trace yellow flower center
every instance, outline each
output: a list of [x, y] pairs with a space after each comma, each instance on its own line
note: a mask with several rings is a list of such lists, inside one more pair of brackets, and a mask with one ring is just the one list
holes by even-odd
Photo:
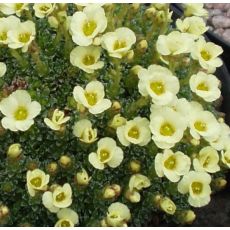
[[203, 132], [207, 130], [207, 126], [205, 122], [200, 121], [196, 121], [194, 124], [194, 127], [199, 131]]
[[119, 217], [120, 216], [116, 213], [112, 213], [108, 216], [112, 219], [115, 219]]
[[5, 41], [7, 38], [7, 33], [4, 31], [0, 33], [0, 39], [1, 41]]
[[193, 182], [191, 186], [192, 190], [194, 194], [198, 195], [202, 192], [203, 188], [203, 184], [200, 182]]
[[209, 90], [209, 88], [205, 82], [201, 82], [198, 86], [197, 84], [197, 88], [198, 90], [207, 91]]
[[27, 43], [30, 39], [31, 34], [29, 33], [23, 33], [18, 35], [20, 36], [18, 37], [19, 41], [23, 43]]
[[94, 56], [90, 55], [86, 55], [83, 59], [82, 61], [84, 65], [88, 66], [91, 65], [95, 64], [95, 60]]
[[22, 3], [16, 3], [15, 6], [16, 11], [20, 10], [24, 4]]
[[163, 83], [161, 82], [152, 82], [150, 85], [150, 87], [152, 90], [156, 95], [160, 95], [164, 93], [165, 92], [165, 88]]
[[208, 51], [204, 50], [201, 51], [201, 56], [205, 61], [209, 61], [211, 59], [211, 55]]
[[39, 8], [39, 9], [44, 12], [46, 12], [51, 8], [45, 5], [44, 5]]
[[114, 44], [113, 49], [116, 50], [121, 49], [126, 47], [126, 41], [122, 41], [116, 40]]
[[170, 156], [164, 163], [165, 168], [170, 169], [168, 170], [173, 170], [175, 168], [176, 164], [176, 160], [175, 156]]
[[160, 134], [164, 136], [172, 136], [175, 132], [175, 128], [169, 123], [165, 123], [161, 126], [160, 130]]
[[99, 153], [100, 159], [100, 160], [102, 163], [106, 161], [110, 158], [110, 152], [108, 150], [104, 149], [100, 150], [100, 155]]
[[128, 136], [135, 139], [138, 139], [140, 135], [139, 129], [135, 126], [131, 128], [128, 133]]
[[18, 108], [14, 114], [14, 116], [16, 120], [25, 120], [27, 118], [28, 114], [28, 112], [26, 108], [22, 106], [18, 107]]
[[56, 201], [58, 202], [62, 202], [66, 197], [64, 192], [59, 193], [56, 197]]
[[95, 93], [85, 93], [86, 101], [87, 99], [88, 104], [92, 106], [96, 104], [97, 102], [97, 94]]
[[42, 179], [40, 177], [36, 177], [32, 179], [31, 178], [30, 182], [33, 186], [38, 187], [40, 187], [42, 183]]
[[211, 157], [209, 156], [207, 156], [203, 164], [203, 167], [206, 168], [210, 162], [211, 161]]
[[95, 21], [91, 20], [93, 21], [86, 21], [83, 26], [83, 33], [87, 36], [93, 35], [92, 34], [96, 28], [97, 27], [97, 23], [96, 25]]
[[71, 225], [69, 221], [67, 220], [63, 220], [60, 225], [62, 227], [70, 227]]

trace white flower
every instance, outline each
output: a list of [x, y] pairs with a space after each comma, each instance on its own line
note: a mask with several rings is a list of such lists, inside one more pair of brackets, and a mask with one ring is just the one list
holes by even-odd
[[223, 49], [219, 46], [211, 42], [206, 42], [204, 38], [205, 37], [200, 37], [198, 41], [195, 42], [191, 51], [191, 55], [193, 59], [198, 60], [202, 68], [203, 68], [209, 71], [210, 72], [215, 72], [216, 68], [216, 67], [220, 67], [222, 65], [222, 61], [218, 56], [223, 53]]
[[224, 164], [229, 168], [230, 168], [230, 149], [229, 147], [226, 151], [222, 150], [224, 151], [221, 151], [221, 159]]
[[94, 129], [93, 130], [91, 121], [86, 119], [82, 119], [74, 124], [73, 130], [73, 134], [80, 139], [80, 141], [87, 143], [91, 143], [95, 142], [98, 138], [97, 137], [97, 129]]
[[119, 147], [117, 146], [115, 141], [114, 140], [114, 139], [107, 137], [100, 139], [97, 144], [98, 148], [97, 147], [97, 152], [93, 152], [89, 154], [88, 158], [89, 162], [94, 166], [92, 167], [102, 170], [106, 167], [104, 166], [107, 165], [113, 168], [114, 168], [118, 167], [121, 163], [123, 159], [123, 150]]
[[219, 88], [220, 82], [214, 75], [208, 74], [205, 73], [200, 71], [196, 74], [192, 75], [190, 78], [189, 84], [190, 84], [191, 91], [195, 93], [199, 96], [203, 98], [205, 101], [210, 102], [217, 100], [220, 97], [221, 93], [220, 89]]
[[110, 108], [112, 104], [110, 100], [108, 99], [104, 99], [105, 94], [104, 89], [104, 87], [102, 83], [98, 81], [92, 81], [86, 85], [85, 89], [81, 88], [83, 87], [77, 86], [75, 87], [73, 93], [74, 98], [76, 101], [84, 106], [89, 109], [89, 112], [93, 114], [98, 114], [103, 112], [109, 108]]
[[55, 227], [75, 227], [73, 226], [79, 223], [79, 217], [77, 213], [71, 209], [69, 208], [65, 208], [58, 211], [57, 216], [59, 220], [56, 222]]
[[0, 77], [3, 77], [5, 75], [7, 68], [5, 63], [1, 62], [0, 63]]
[[149, 122], [147, 118], [137, 117], [132, 120], [128, 121], [127, 121], [125, 125], [118, 127], [116, 131], [118, 138], [122, 145], [127, 146], [131, 145], [130, 144], [130, 143], [135, 144], [137, 144], [141, 146], [147, 145], [150, 142], [151, 138], [151, 133], [149, 127]]
[[76, 5], [83, 6], [84, 7], [92, 5], [91, 6], [93, 5], [96, 6], [102, 6], [106, 4], [104, 3], [76, 3]]
[[39, 18], [43, 18], [51, 14], [53, 11], [55, 7], [55, 4], [47, 3], [35, 3], [33, 6], [33, 8], [35, 12], [35, 16]]
[[9, 40], [8, 44], [9, 48], [15, 49], [22, 48], [22, 52], [26, 52], [27, 51], [29, 46], [31, 43], [35, 38], [36, 31], [35, 30], [35, 23], [29, 20], [24, 22], [23, 22], [18, 25], [16, 29], [15, 27], [14, 30], [11, 30], [8, 32]]
[[36, 193], [36, 191], [45, 191], [47, 189], [47, 185], [49, 182], [50, 176], [44, 173], [42, 170], [38, 169], [34, 169], [33, 171], [27, 171], [27, 188], [30, 195], [30, 196], [34, 197]]
[[187, 127], [187, 122], [181, 114], [173, 110], [172, 108], [168, 107], [162, 107], [160, 110], [160, 108], [156, 111], [151, 113], [150, 120], [150, 128], [153, 135], [152, 138], [155, 143], [158, 147], [163, 149], [167, 149], [171, 148], [182, 139], [184, 132]]
[[9, 129], [12, 131], [25, 131], [29, 129], [34, 123], [34, 118], [40, 113], [41, 109], [41, 105], [36, 101], [31, 101], [31, 98], [28, 92], [24, 90], [18, 90], [14, 92], [11, 95], [4, 99], [0, 102], [0, 110], [5, 116], [1, 121], [2, 125], [5, 129]]
[[208, 146], [203, 148], [202, 148], [199, 153], [198, 157], [193, 160], [193, 166], [196, 172], [197, 171], [205, 171], [209, 173], [214, 173], [220, 170], [220, 168], [218, 164], [219, 162], [219, 157], [218, 153], [215, 149], [210, 146]]
[[167, 177], [170, 181], [175, 182], [177, 182], [181, 179], [179, 178], [189, 172], [191, 164], [191, 161], [189, 157], [183, 153], [179, 151], [175, 152], [175, 154], [172, 150], [168, 149], [163, 151], [165, 152], [163, 153], [158, 153], [155, 158], [155, 167], [156, 173], [159, 177], [163, 177], [163, 176]]
[[129, 181], [129, 190], [131, 191], [136, 190], [140, 191], [144, 188], [148, 188], [151, 184], [151, 183], [148, 177], [145, 176], [141, 174], [136, 174], [132, 175]]
[[91, 176], [90, 178], [86, 170], [84, 169], [81, 170], [83, 171], [78, 172], [75, 177], [77, 184], [82, 185], [88, 185], [90, 180], [91, 180]]
[[45, 192], [42, 197], [42, 201], [44, 206], [51, 212], [53, 213], [57, 213], [58, 212], [60, 208], [65, 208], [69, 207], [72, 203], [72, 190], [69, 184], [67, 183], [62, 186], [57, 186], [54, 190], [53, 192], [49, 191]]
[[102, 61], [100, 61], [101, 49], [100, 47], [92, 46], [82, 47], [84, 46], [77, 46], [71, 51], [70, 56], [70, 61], [72, 65], [77, 67], [88, 73], [93, 73], [95, 70], [103, 68], [104, 64], [104, 62]]
[[208, 29], [208, 27], [206, 27], [206, 25], [203, 19], [199, 17], [193, 16], [191, 17], [187, 17], [182, 21], [181, 19], [177, 19], [176, 21], [176, 25], [180, 32], [192, 34], [193, 38], [197, 38], [201, 35], [205, 33]]
[[193, 16], [191, 15], [202, 17], [207, 17], [208, 15], [208, 11], [204, 9], [204, 4], [202, 3], [187, 3], [185, 4], [184, 5], [185, 9], [184, 11], [184, 15], [187, 16]]
[[125, 205], [119, 202], [114, 202], [116, 203], [113, 203], [109, 206], [106, 218], [106, 221], [108, 225], [114, 227], [118, 227], [125, 226], [127, 222], [131, 219], [131, 214], [129, 208]]
[[199, 140], [201, 136], [206, 140], [209, 141], [214, 141], [219, 137], [221, 129], [220, 130], [220, 125], [213, 114], [210, 112], [208, 111], [196, 110], [191, 112], [189, 123], [190, 131], [190, 133], [193, 137], [194, 138]]
[[20, 22], [19, 18], [18, 18], [14, 16], [10, 16], [6, 18], [0, 18], [0, 44], [8, 44], [9, 40], [8, 32], [11, 30], [13, 30], [19, 26]]
[[211, 177], [208, 173], [204, 172], [200, 172], [190, 171], [189, 173], [184, 176], [182, 180], [178, 183], [178, 191], [183, 194], [189, 193], [189, 197], [188, 201], [191, 206], [196, 207], [201, 207], [207, 205], [210, 201], [211, 188], [210, 187]]
[[47, 126], [53, 130], [57, 131], [60, 130], [62, 125], [67, 122], [70, 118], [69, 116], [65, 116], [64, 112], [57, 109], [55, 109], [52, 116], [52, 119], [45, 118], [44, 121]]
[[166, 197], [165, 197], [161, 199], [160, 202], [160, 206], [161, 210], [170, 215], [174, 215], [174, 212], [175, 214], [177, 208], [175, 204], [170, 198]]
[[103, 33], [107, 26], [107, 19], [105, 15], [104, 9], [102, 7], [95, 5], [89, 5], [84, 8], [82, 12], [79, 11], [75, 13], [72, 17], [70, 24], [70, 33], [71, 31], [73, 41], [78, 45], [83, 46], [87, 46], [93, 43], [93, 40], [98, 34]]
[[28, 3], [0, 3], [0, 11], [6, 15], [10, 15], [15, 14], [20, 17], [23, 10], [29, 10], [28, 5]]
[[157, 41], [156, 44], [157, 51], [162, 55], [176, 55], [184, 53], [190, 53], [191, 47], [192, 43], [193, 45], [193, 40], [190, 35], [186, 33], [182, 33], [178, 31], [174, 31], [167, 35], [161, 35], [159, 36]]
[[136, 42], [136, 36], [134, 32], [128, 28], [126, 27], [120, 27], [113, 32], [109, 32], [103, 35], [101, 39], [101, 44], [104, 49], [106, 49], [111, 57], [120, 58], [121, 58], [128, 53], [127, 52], [131, 49], [132, 45]]
[[178, 78], [172, 75], [172, 73], [167, 68], [157, 65], [151, 65], [146, 69], [142, 68], [138, 73], [139, 80], [138, 87], [140, 93], [144, 96], [151, 96], [153, 104], [154, 103], [160, 105], [165, 105], [170, 103], [175, 97], [175, 96], [179, 91], [180, 86]]

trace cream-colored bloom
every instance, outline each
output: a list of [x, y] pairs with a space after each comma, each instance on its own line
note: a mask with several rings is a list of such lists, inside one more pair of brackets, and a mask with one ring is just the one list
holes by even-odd
[[80, 141], [87, 143], [91, 143], [95, 142], [98, 138], [97, 137], [97, 129], [94, 129], [93, 130], [91, 121], [86, 119], [82, 119], [74, 124], [73, 130], [73, 134], [80, 139]]
[[204, 172], [200, 172], [190, 171], [189, 173], [184, 176], [182, 180], [178, 183], [178, 191], [183, 194], [189, 193], [189, 197], [188, 201], [191, 206], [196, 207], [201, 207], [206, 205], [210, 202], [210, 198], [211, 190], [210, 185], [211, 181], [211, 177], [208, 173]]
[[220, 126], [220, 125], [213, 114], [211, 112], [207, 111], [197, 110], [199, 111], [191, 111], [190, 119], [189, 121], [190, 133], [193, 137], [194, 138], [199, 140], [201, 136], [202, 137], [208, 141], [215, 141], [219, 136], [221, 131]]
[[35, 12], [35, 16], [39, 18], [43, 18], [51, 14], [53, 11], [55, 7], [55, 4], [49, 3], [35, 3], [33, 6], [33, 8]]
[[53, 130], [57, 130], [56, 131], [60, 130], [62, 125], [67, 122], [70, 118], [69, 116], [65, 116], [64, 112], [59, 110], [60, 109], [55, 109], [52, 116], [52, 119], [45, 118], [44, 121], [47, 126]]
[[62, 186], [58, 186], [52, 191], [54, 192], [49, 191], [45, 192], [42, 197], [42, 201], [44, 206], [51, 212], [53, 213], [57, 213], [58, 212], [60, 208], [65, 208], [69, 207], [72, 203], [72, 191], [71, 186], [67, 183]]
[[161, 210], [170, 215], [174, 215], [175, 211], [176, 213], [176, 208], [177, 208], [175, 204], [170, 198], [166, 197], [165, 197], [161, 199], [160, 202], [160, 206]]
[[120, 58], [121, 58], [126, 55], [131, 48], [134, 43], [135, 45], [136, 39], [136, 37], [134, 32], [128, 28], [126, 27], [119, 27], [121, 28], [117, 28], [114, 32], [109, 32], [103, 35], [102, 38], [101, 43], [103, 48], [106, 49], [111, 57]]
[[221, 153], [221, 159], [224, 164], [228, 167], [230, 168], [230, 148], [226, 149], [228, 150], [222, 150]]
[[82, 12], [80, 11], [76, 12], [72, 17], [70, 24], [70, 33], [72, 34], [72, 38], [74, 42], [78, 45], [83, 46], [87, 46], [93, 43], [94, 38], [105, 30], [107, 26], [107, 19], [105, 15], [104, 9], [102, 7], [92, 4], [94, 5], [89, 5], [84, 8]]
[[76, 5], [83, 6], [84, 7], [89, 6], [93, 6], [91, 5], [96, 6], [102, 6], [106, 4], [104, 3], [76, 3]]
[[0, 44], [8, 44], [9, 40], [8, 32], [11, 30], [13, 30], [18, 27], [19, 23], [20, 25], [20, 19], [15, 16], [10, 16], [6, 18], [0, 18]]
[[122, 145], [127, 146], [128, 146], [132, 143], [133, 144], [137, 144], [141, 146], [147, 145], [150, 142], [151, 138], [151, 133], [149, 127], [149, 122], [147, 118], [137, 117], [132, 120], [127, 121], [125, 125], [118, 127], [116, 131], [117, 135], [118, 138]]
[[25, 131], [29, 129], [34, 123], [34, 118], [40, 113], [41, 109], [41, 105], [36, 101], [31, 101], [31, 98], [28, 92], [24, 90], [16, 90], [16, 91], [11, 94], [11, 95], [4, 99], [0, 102], [0, 110], [5, 116], [1, 121], [2, 125], [5, 129], [9, 129], [12, 131]]
[[189, 84], [190, 84], [191, 91], [195, 93], [199, 96], [203, 98], [205, 101], [210, 102], [217, 100], [220, 97], [221, 93], [220, 89], [219, 88], [220, 82], [214, 75], [208, 74], [205, 73], [200, 71], [196, 74], [192, 75], [190, 78]]
[[215, 72], [216, 68], [216, 67], [220, 67], [222, 65], [222, 61], [218, 56], [223, 53], [223, 49], [219, 46], [211, 42], [206, 42], [204, 38], [205, 37], [200, 37], [198, 41], [195, 42], [191, 51], [191, 55], [193, 59], [198, 60], [202, 68], [203, 68], [209, 71], [210, 72]]
[[202, 148], [199, 153], [198, 157], [193, 160], [193, 166], [195, 171], [199, 171], [203, 172], [205, 171], [209, 173], [214, 173], [220, 170], [220, 168], [218, 164], [219, 162], [219, 157], [218, 153], [215, 149], [210, 146], [209, 146]]
[[88, 185], [91, 178], [91, 176], [90, 178], [86, 170], [85, 169], [81, 169], [83, 170], [77, 173], [75, 179], [76, 177], [76, 180], [77, 184], [82, 185]]
[[150, 127], [152, 134], [152, 138], [155, 143], [158, 147], [163, 149], [167, 149], [171, 148], [182, 139], [184, 132], [187, 127], [187, 121], [182, 115], [171, 108], [169, 107], [162, 107], [155, 111], [156, 112], [152, 111], [150, 118]]
[[164, 67], [157, 65], [151, 65], [146, 69], [142, 68], [138, 73], [139, 81], [138, 85], [139, 91], [143, 96], [148, 96], [148, 95], [152, 98], [152, 102], [159, 105], [165, 105], [170, 103], [175, 97], [175, 95], [179, 92], [180, 84], [179, 86], [179, 81], [177, 77], [173, 76], [170, 70]]
[[47, 185], [49, 182], [50, 176], [44, 173], [42, 170], [38, 169], [34, 169], [33, 171], [27, 171], [27, 188], [30, 195], [30, 196], [34, 197], [36, 193], [36, 191], [45, 191], [47, 189]]
[[8, 149], [7, 154], [8, 157], [13, 158], [17, 158], [22, 152], [21, 144], [17, 143], [13, 143], [15, 144], [11, 144]]
[[116, 129], [121, 126], [125, 125], [127, 120], [125, 119], [127, 118], [122, 117], [121, 114], [116, 114], [113, 118], [109, 123], [109, 127], [111, 127], [115, 129]]
[[195, 16], [191, 16], [193, 17], [187, 17], [183, 20], [179, 19], [176, 20], [176, 25], [180, 32], [187, 33], [191, 34], [194, 38], [198, 38], [201, 35], [205, 33], [208, 29], [208, 26], [207, 28], [205, 22], [202, 18]]
[[184, 5], [185, 9], [184, 10], [184, 14], [186, 17], [195, 15], [193, 16], [203, 17], [207, 17], [208, 15], [208, 11], [204, 9], [204, 4], [202, 3], [187, 3], [185, 4]]
[[29, 20], [24, 22], [23, 22], [18, 25], [16, 29], [15, 27], [14, 30], [11, 30], [8, 32], [9, 40], [8, 44], [9, 48], [15, 49], [22, 48], [22, 52], [26, 52], [27, 51], [29, 46], [31, 43], [35, 38], [36, 31], [35, 28], [35, 23]]
[[92, 46], [86, 46], [88, 47], [81, 46], [77, 46], [71, 51], [70, 56], [70, 61], [72, 65], [77, 67], [88, 73], [93, 73], [95, 70], [103, 68], [104, 64], [104, 62], [102, 61], [100, 61], [101, 49], [100, 47]]
[[95, 168], [102, 170], [106, 167], [104, 166], [107, 165], [110, 167], [114, 168], [118, 167], [121, 163], [123, 159], [123, 150], [119, 147], [117, 146], [115, 141], [114, 140], [114, 139], [107, 137], [100, 139], [97, 144], [98, 148], [97, 147], [97, 152], [93, 152], [89, 154], [88, 159], [91, 164]]
[[29, 10], [28, 3], [1, 3], [0, 6], [0, 11], [6, 15], [10, 15], [15, 14], [20, 17], [23, 10]]
[[3, 77], [5, 75], [7, 68], [5, 63], [1, 62], [0, 63], [0, 77]]
[[58, 211], [57, 216], [59, 220], [56, 222], [55, 227], [73, 227], [79, 223], [79, 217], [77, 213], [71, 209], [69, 208], [65, 208]]
[[175, 153], [171, 150], [170, 149], [166, 149], [162, 155], [162, 153], [158, 153], [155, 158], [155, 167], [156, 173], [159, 177], [163, 177], [163, 176], [167, 177], [170, 181], [175, 182], [177, 182], [181, 179], [179, 178], [189, 172], [191, 164], [191, 161], [189, 157], [183, 153], [179, 151], [175, 152]]
[[192, 44], [194, 42], [190, 35], [186, 33], [182, 33], [178, 31], [174, 31], [167, 35], [161, 35], [159, 36], [157, 41], [156, 44], [157, 51], [162, 55], [176, 55], [186, 53], [190, 53]]
[[116, 203], [113, 203], [109, 206], [106, 218], [106, 221], [109, 226], [116, 227], [120, 227], [125, 225], [123, 224], [127, 224], [127, 223], [131, 218], [131, 214], [129, 208], [125, 205], [119, 202], [114, 202]]
[[104, 98], [105, 94], [104, 87], [102, 83], [98, 81], [92, 81], [86, 85], [85, 89], [81, 88], [83, 87], [77, 86], [75, 87], [73, 93], [74, 98], [76, 101], [84, 106], [89, 109], [89, 112], [93, 114], [97, 114], [101, 113], [110, 108], [112, 104], [110, 100]]

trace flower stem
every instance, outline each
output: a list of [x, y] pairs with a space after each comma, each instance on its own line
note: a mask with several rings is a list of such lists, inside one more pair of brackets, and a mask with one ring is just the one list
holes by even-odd
[[28, 63], [26, 59], [24, 58], [23, 57], [18, 51], [19, 50], [13, 49], [11, 49], [10, 52], [11, 54], [17, 61], [21, 66], [22, 68], [26, 68], [28, 65]]

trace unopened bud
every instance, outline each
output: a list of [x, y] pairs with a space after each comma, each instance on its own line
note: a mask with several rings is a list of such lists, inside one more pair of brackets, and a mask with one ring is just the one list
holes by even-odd
[[121, 109], [121, 105], [120, 102], [116, 101], [115, 100], [112, 104], [112, 109], [116, 110], [120, 110]]
[[48, 22], [50, 26], [51, 27], [56, 29], [57, 28], [58, 28], [59, 23], [56, 17], [52, 16], [49, 16], [48, 18]]
[[118, 114], [116, 115], [115, 115], [111, 121], [109, 123], [109, 127], [116, 129], [117, 128], [125, 124], [126, 123], [126, 119], [119, 114]]
[[128, 60], [132, 60], [134, 56], [134, 51], [133, 50], [129, 50], [126, 56]]
[[178, 220], [179, 220], [181, 224], [192, 224], [196, 217], [195, 213], [191, 210], [184, 210], [186, 211], [182, 211], [179, 215], [178, 218], [179, 216]]
[[138, 72], [143, 68], [139, 65], [136, 65], [132, 67], [131, 70], [133, 73], [133, 74], [138, 75]]
[[9, 210], [7, 206], [3, 205], [1, 205], [0, 208], [0, 220], [4, 218], [9, 214]]
[[137, 44], [137, 48], [142, 51], [144, 51], [148, 48], [148, 44], [146, 40], [142, 40]]
[[159, 24], [160, 23], [164, 22], [166, 18], [165, 17], [165, 12], [163, 11], [158, 11], [156, 14], [156, 20]]
[[17, 143], [10, 145], [10, 147], [8, 149], [7, 153], [8, 157], [16, 159], [14, 158], [16, 158], [21, 154], [22, 150], [21, 145], [18, 143]]
[[128, 189], [125, 194], [125, 196], [129, 201], [133, 203], [137, 203], [140, 202], [141, 197], [139, 192], [135, 191], [136, 190], [132, 191], [131, 191]]
[[161, 210], [170, 215], [174, 215], [174, 214], [176, 210], [176, 206], [173, 201], [169, 198], [167, 197], [165, 197], [161, 199], [160, 202], [160, 206]]
[[130, 163], [130, 168], [132, 172], [132, 173], [136, 173], [140, 172], [141, 166], [140, 162], [136, 160], [132, 160]]
[[82, 169], [82, 171], [77, 173], [75, 176], [75, 180], [78, 185], [82, 185], [83, 186], [88, 185], [91, 178], [89, 176], [86, 170], [84, 169]]
[[93, 44], [93, 45], [97, 46], [101, 45], [101, 37], [96, 37], [95, 39], [94, 37]]
[[107, 199], [111, 199], [112, 198], [117, 197], [119, 196], [121, 192], [121, 188], [120, 185], [116, 184], [112, 184], [114, 185], [110, 185], [106, 187], [103, 194], [103, 198]]
[[61, 167], [66, 168], [70, 166], [71, 164], [71, 158], [68, 156], [64, 155], [60, 157], [59, 162], [61, 166]]
[[153, 18], [154, 14], [155, 16], [156, 11], [155, 7], [150, 7], [152, 8], [148, 8], [145, 12], [145, 14], [148, 18], [152, 19], [150, 18]]
[[200, 144], [200, 140], [194, 139], [194, 138], [190, 140], [191, 144], [195, 146], [198, 146]]
[[216, 178], [214, 181], [214, 185], [217, 191], [218, 189], [218, 191], [224, 189], [226, 187], [227, 183], [227, 182], [224, 178], [218, 177], [220, 178]]
[[56, 173], [58, 168], [58, 164], [55, 162], [51, 162], [53, 163], [48, 164], [47, 169], [48, 173], [51, 174], [55, 174]]
[[78, 103], [77, 104], [77, 110], [81, 113], [83, 113], [87, 110], [86, 109], [82, 104]]

